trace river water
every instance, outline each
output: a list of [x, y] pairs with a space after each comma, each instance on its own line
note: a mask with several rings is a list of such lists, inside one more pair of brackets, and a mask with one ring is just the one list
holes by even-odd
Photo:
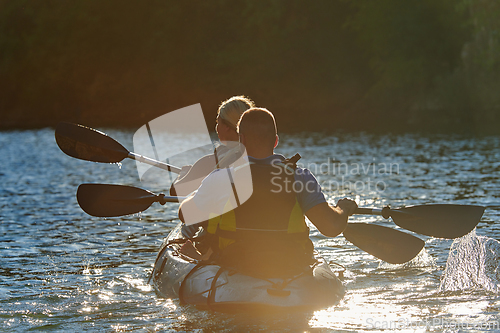
[[[351, 332], [392, 330], [407, 331], [500, 331], [500, 273], [498, 269], [500, 229], [497, 223], [500, 219], [500, 137], [471, 138], [452, 136], [341, 134], [330, 135], [315, 133], [282, 136], [278, 152], [289, 156], [299, 151], [303, 157], [301, 163], [316, 174], [330, 202], [345, 196], [353, 198], [363, 207], [403, 206], [436, 203], [470, 204], [486, 206], [486, 211], [476, 230], [453, 244], [452, 256], [447, 264], [453, 240], [439, 239], [419, 235], [426, 243], [424, 251], [410, 263], [403, 265], [387, 264], [358, 249], [340, 236], [332, 239], [324, 237], [312, 228], [311, 236], [317, 249], [324, 257], [346, 267], [344, 283], [347, 289], [346, 297], [338, 304], [319, 311], [262, 316], [247, 314], [220, 314], [180, 305], [177, 299], [161, 299], [147, 282], [161, 241], [176, 224], [177, 204], [155, 205], [143, 213], [119, 218], [99, 218], [87, 216], [79, 207], [75, 195], [78, 185], [87, 182], [131, 185], [159, 192], [163, 191], [171, 176], [162, 171], [155, 175], [157, 181], [140, 182], [134, 160], [126, 160], [118, 166], [81, 161], [67, 156], [56, 146], [53, 129], [37, 130], [0, 132], [0, 331], [21, 332], [29, 330], [126, 332], [179, 331]], [[103, 130], [131, 150], [133, 132], [113, 129]], [[370, 222], [398, 229], [394, 223], [376, 216], [353, 216], [351, 222]]]

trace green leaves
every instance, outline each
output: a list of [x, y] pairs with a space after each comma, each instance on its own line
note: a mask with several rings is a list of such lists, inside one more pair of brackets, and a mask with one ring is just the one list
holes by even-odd
[[[494, 75], [500, 66], [499, 7], [495, 1], [417, 0], [320, 0], [309, 2], [294, 0], [255, 1], [247, 0], [123, 2], [118, 0], [66, 2], [21, 1], [0, 1], [0, 75], [5, 78], [0, 84], [0, 105], [5, 111], [0, 120], [0, 126], [38, 126], [55, 124], [58, 120], [79, 121], [92, 118], [94, 126], [137, 126], [168, 111], [200, 102], [211, 119], [220, 101], [234, 94], [245, 94], [272, 110], [280, 121], [280, 130], [367, 129], [394, 130], [423, 129], [431, 124], [439, 129], [453, 122], [465, 128], [485, 117], [493, 128], [499, 121], [485, 114], [477, 119], [465, 116], [477, 111], [479, 106], [493, 114], [498, 103], [499, 80]], [[314, 110], [315, 117], [303, 117], [303, 111]]]

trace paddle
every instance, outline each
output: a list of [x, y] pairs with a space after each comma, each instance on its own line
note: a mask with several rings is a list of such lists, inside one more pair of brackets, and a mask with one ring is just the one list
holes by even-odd
[[349, 223], [343, 233], [344, 237], [355, 246], [368, 253], [382, 260], [392, 264], [401, 264], [409, 261], [419, 254], [425, 244], [424, 241], [419, 238], [409, 234], [390, 228], [373, 224], [361, 223]]
[[[158, 195], [146, 190], [129, 186], [98, 184], [81, 184], [78, 189], [77, 194], [78, 203], [83, 210], [90, 215], [100, 217], [108, 217], [128, 215], [143, 211], [150, 207], [152, 203], [157, 202], [164, 204], [168, 202], [180, 202], [186, 197], [177, 197]], [[390, 263], [399, 264], [409, 261], [417, 255], [425, 245], [421, 239], [403, 232], [386, 227], [363, 223], [350, 223], [344, 231], [344, 236], [354, 245], [378, 258]]]
[[55, 135], [56, 141], [61, 150], [69, 156], [84, 160], [105, 163], [117, 163], [126, 158], [130, 158], [169, 171], [180, 173], [181, 169], [177, 167], [137, 154], [130, 152], [117, 141], [103, 133], [94, 129], [80, 125], [64, 122], [60, 122], [56, 128]]
[[166, 196], [162, 194], [157, 195], [149, 191], [134, 187], [121, 185], [93, 184], [82, 184], [78, 187], [77, 194], [77, 199], [80, 206], [87, 214], [98, 217], [112, 217], [133, 214], [144, 211], [151, 206], [154, 202], [158, 202], [163, 205], [167, 202], [177, 202], [182, 201], [185, 197], [178, 197]]
[[441, 204], [429, 204], [431, 205], [412, 206], [396, 209], [390, 209], [388, 206], [382, 209], [358, 208], [354, 214], [381, 215], [385, 218], [392, 217], [393, 221], [399, 226], [403, 228], [420, 234], [440, 238], [456, 238], [464, 236], [474, 229], [479, 222], [486, 208], [481, 206], [467, 205]]
[[[404, 208], [394, 209], [387, 208], [382, 209], [358, 208], [355, 214], [381, 215], [387, 218], [391, 217], [398, 226], [424, 235], [441, 238], [456, 238], [468, 234], [479, 222], [485, 207], [447, 204], [434, 205], [412, 206]], [[103, 133], [84, 126], [62, 122], [56, 128], [56, 140], [61, 150], [70, 156], [91, 161], [107, 163], [117, 163], [127, 157], [156, 166], [163, 169], [179, 173], [181, 169], [143, 156], [132, 153], [115, 140]]]

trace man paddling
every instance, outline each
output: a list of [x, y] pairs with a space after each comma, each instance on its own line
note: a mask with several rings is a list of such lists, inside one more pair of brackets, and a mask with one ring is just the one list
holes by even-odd
[[[334, 237], [342, 233], [347, 224], [348, 217], [353, 214], [357, 206], [354, 201], [347, 199], [340, 199], [335, 207], [328, 204], [315, 177], [307, 169], [295, 168], [296, 161], [286, 160], [283, 156], [273, 153], [278, 141], [274, 116], [268, 110], [260, 108], [252, 108], [243, 113], [238, 126], [240, 141], [246, 149], [251, 172], [253, 191], [249, 199], [241, 203], [231, 199], [234, 192], [220, 189], [223, 179], [227, 179], [227, 169], [216, 170], [204, 179], [198, 190], [180, 205], [179, 215], [183, 222], [190, 224], [189, 217], [195, 216], [198, 221], [209, 220], [207, 231], [213, 236], [212, 248], [221, 261], [230, 266], [242, 266], [246, 269], [257, 266], [264, 266], [259, 270], [263, 274], [278, 262], [282, 264], [280, 271], [287, 271], [292, 266], [303, 266], [312, 257], [312, 246], [304, 216], [308, 218], [324, 236]], [[238, 178], [240, 166], [231, 170], [234, 178]], [[238, 188], [232, 183], [232, 190]]]

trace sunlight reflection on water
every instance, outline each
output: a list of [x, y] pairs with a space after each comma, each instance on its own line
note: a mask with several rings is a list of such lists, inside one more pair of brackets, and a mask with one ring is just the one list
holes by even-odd
[[[439, 287], [452, 241], [420, 236], [426, 243], [426, 247], [416, 260], [406, 265], [389, 265], [356, 248], [342, 237], [326, 238], [311, 228], [311, 236], [317, 249], [326, 259], [347, 266], [345, 274], [346, 296], [338, 305], [312, 313], [286, 314], [279, 316], [254, 317], [250, 314], [217, 314], [180, 305], [178, 299], [159, 299], [147, 281], [159, 247], [170, 229], [177, 224], [177, 204], [155, 205], [143, 213], [119, 218], [102, 219], [86, 216], [78, 206], [75, 196], [77, 185], [86, 182], [121, 184], [146, 188], [156, 193], [165, 192], [171, 179], [164, 171], [156, 170], [149, 182], [139, 182], [134, 160], [123, 160], [119, 166], [80, 161], [65, 155], [56, 147], [53, 130], [0, 132], [0, 198], [0, 328], [11, 331], [46, 329], [57, 331], [275, 331], [376, 331], [382, 328], [374, 323], [422, 322], [426, 320], [451, 319], [480, 324], [500, 316], [498, 295], [481, 289], [440, 293]], [[336, 189], [325, 189], [328, 200], [333, 203], [342, 196], [354, 197], [360, 206], [380, 208], [389, 204], [394, 207], [432, 203], [476, 204], [489, 206], [476, 231], [477, 235], [500, 239], [500, 228], [496, 224], [500, 216], [500, 138], [470, 138], [443, 136], [340, 134], [307, 133], [281, 136], [278, 152], [288, 156], [301, 152], [303, 164], [322, 164], [334, 159], [349, 166], [373, 163], [398, 163], [399, 171], [384, 175], [356, 173], [352, 174], [322, 173], [317, 178], [333, 183], [365, 181], [368, 176], [387, 185], [383, 191], [342, 186]], [[103, 130], [128, 148], [132, 147], [132, 131]], [[373, 223], [396, 228], [392, 222], [376, 216], [356, 216], [352, 221]], [[408, 326], [401, 331], [425, 331], [426, 327]], [[181, 156], [171, 164], [181, 165]]]

